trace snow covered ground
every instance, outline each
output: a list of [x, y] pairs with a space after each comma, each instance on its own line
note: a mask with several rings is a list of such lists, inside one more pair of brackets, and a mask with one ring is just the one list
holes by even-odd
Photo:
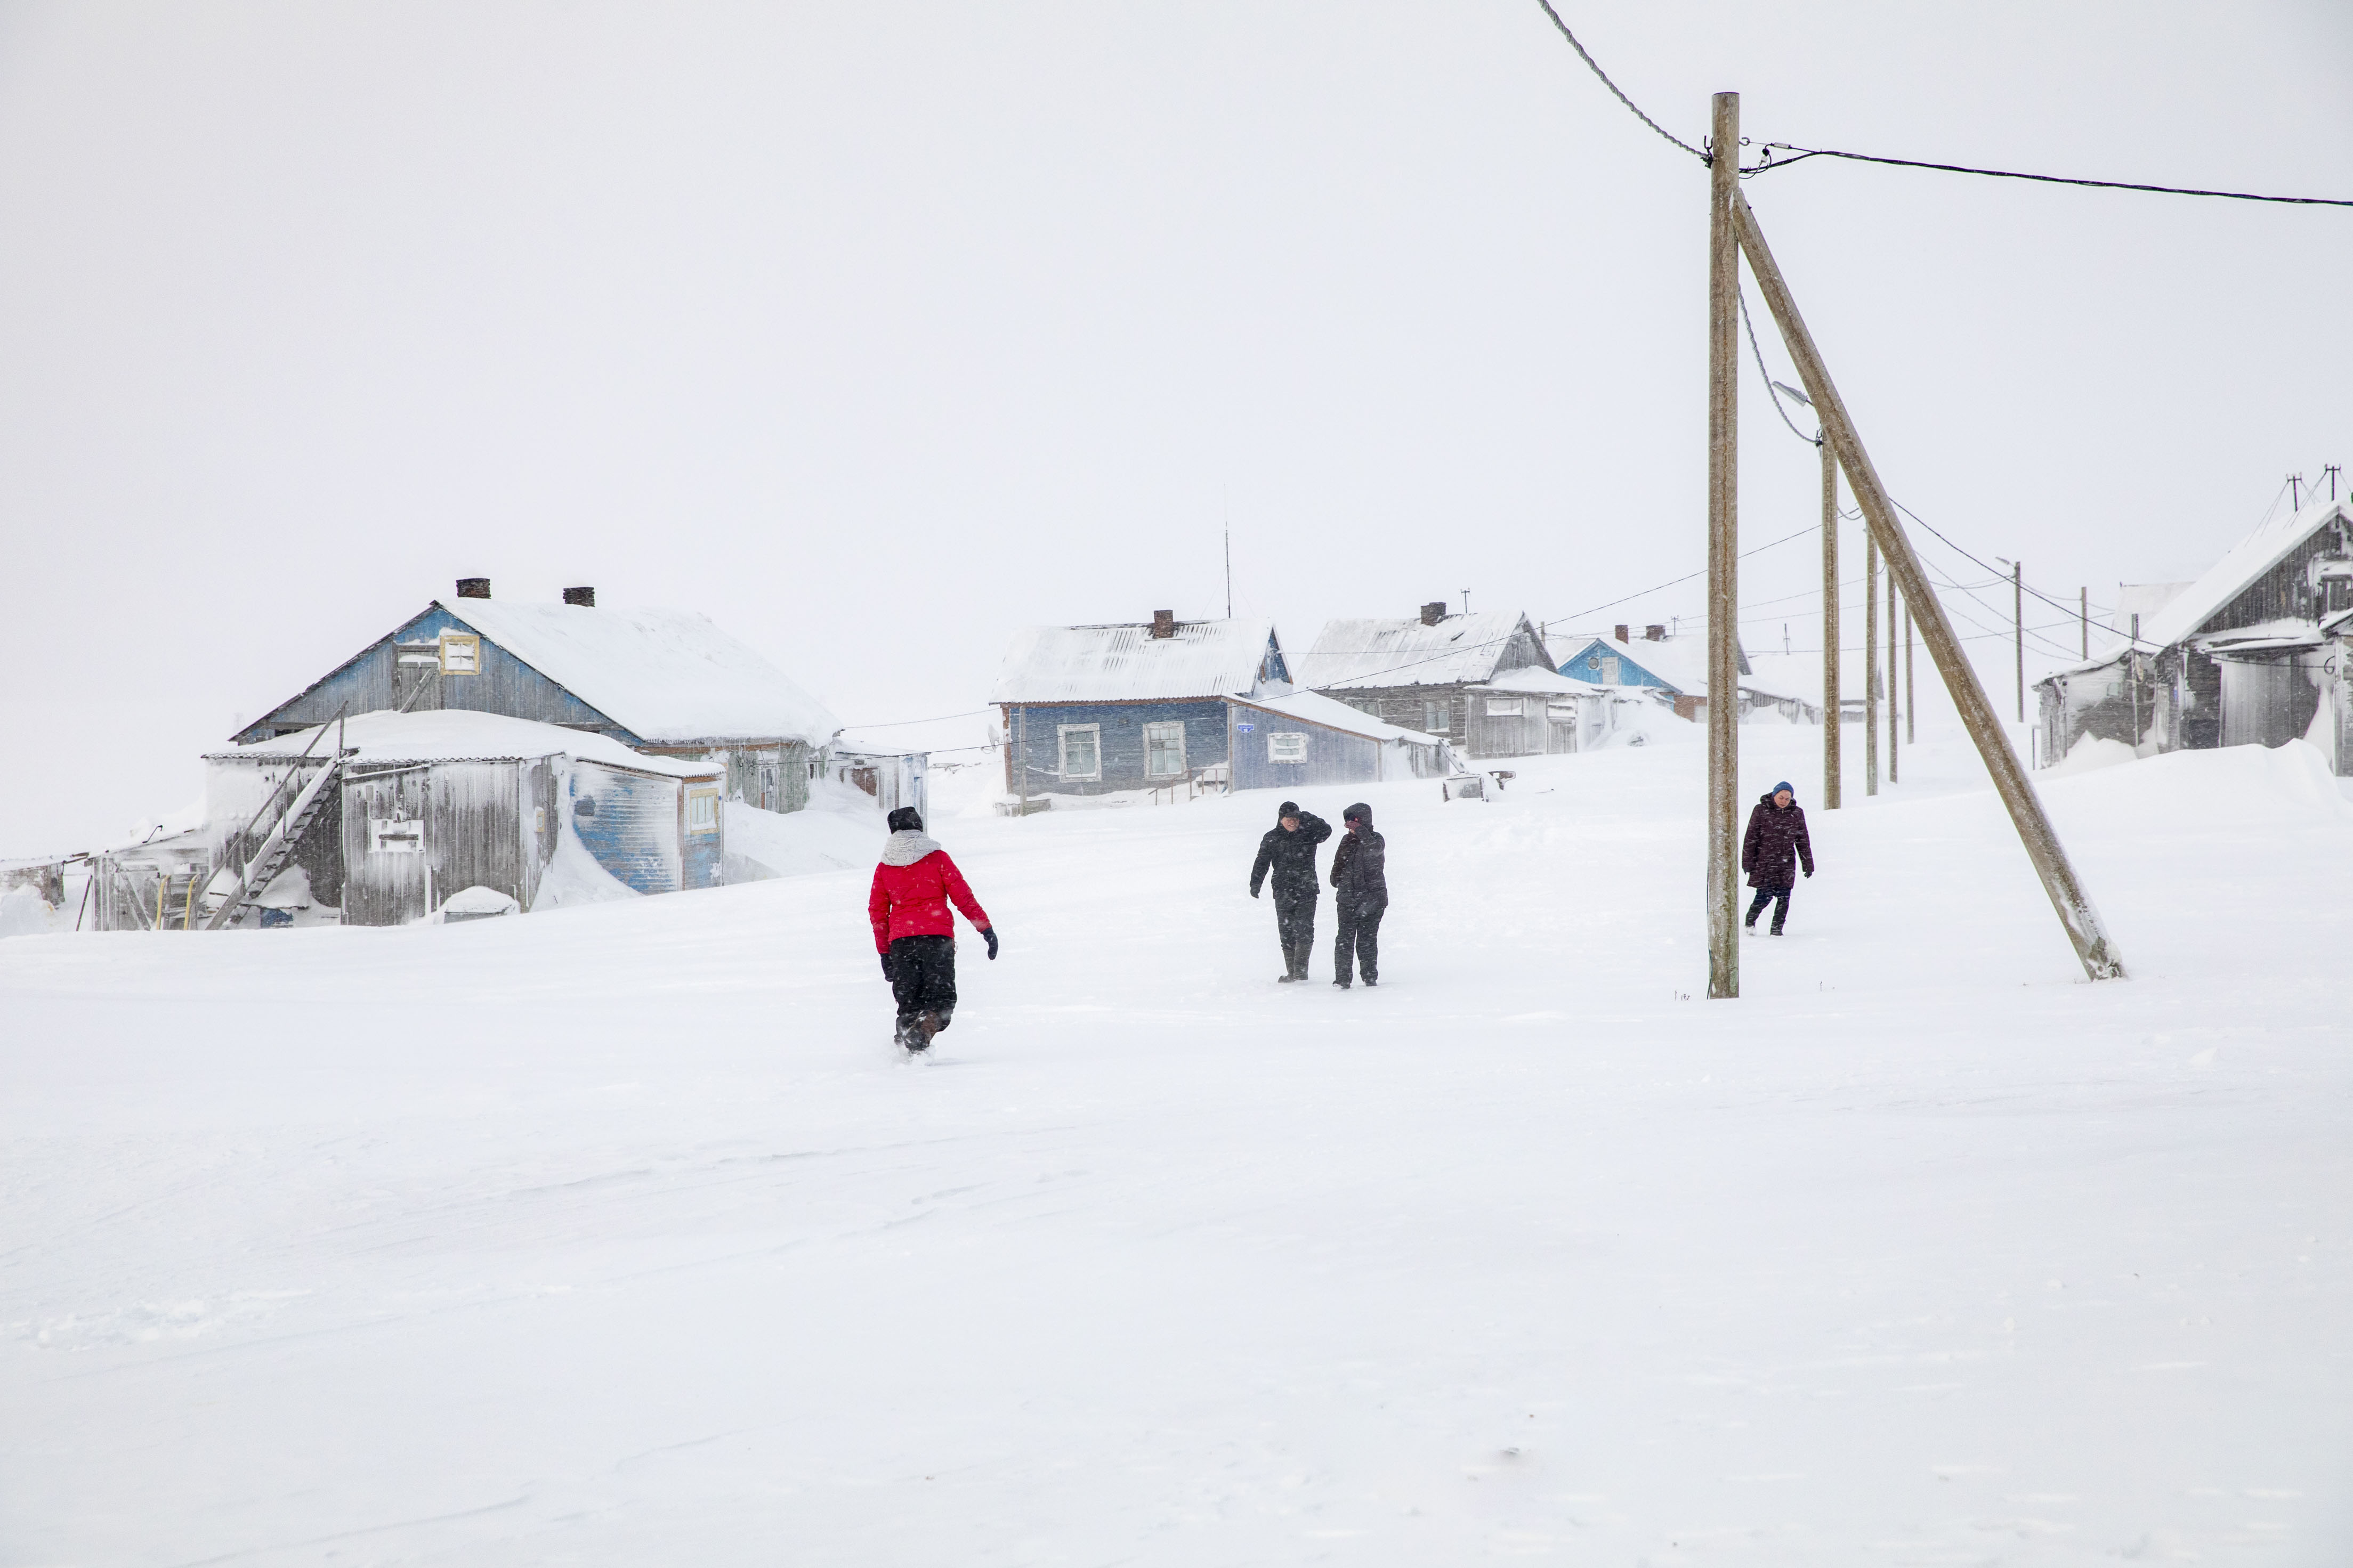
[[[1433, 783], [1366, 789], [1389, 837], [1393, 892], [1381, 988], [1278, 987], [1272, 911], [1244, 887], [1274, 796], [1010, 818], [934, 813], [1006, 940], [996, 965], [965, 943], [964, 1010], [931, 1063], [897, 1062], [856, 869], [445, 928], [24, 938], [1, 944], [0, 1563], [1442, 1563], [1509, 1556], [1580, 1563], [2342, 1563], [2353, 1551], [2353, 1045], [2345, 985], [2353, 808], [2302, 748], [2182, 754], [2051, 780], [2047, 797], [2136, 978], [2088, 986], [1971, 759], [1948, 739], [1905, 752], [1900, 787], [1811, 821], [1823, 874], [1799, 888], [1789, 937], [1748, 942], [1741, 1002], [1702, 1002], [1698, 731], [1642, 747], [1526, 762], [1501, 800], [1441, 805]], [[1744, 731], [1749, 798], [1785, 775], [1815, 802], [1817, 731], [1762, 723]], [[1356, 792], [1304, 792], [1330, 817]]]

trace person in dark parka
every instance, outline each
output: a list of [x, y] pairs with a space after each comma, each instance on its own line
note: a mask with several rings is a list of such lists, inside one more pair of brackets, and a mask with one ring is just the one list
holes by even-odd
[[1337, 927], [1335, 953], [1335, 985], [1349, 988], [1353, 972], [1360, 970], [1366, 986], [1377, 985], [1378, 930], [1388, 901], [1385, 878], [1385, 838], [1373, 829], [1369, 805], [1360, 803], [1345, 807], [1343, 819], [1346, 829], [1331, 861], [1330, 880], [1335, 891]]
[[1320, 894], [1315, 868], [1316, 847], [1331, 836], [1330, 824], [1301, 809], [1294, 802], [1285, 801], [1279, 806], [1277, 826], [1263, 835], [1250, 877], [1250, 895], [1256, 899], [1271, 871], [1279, 938], [1284, 954], [1285, 973], [1277, 978], [1281, 984], [1306, 980], [1313, 943], [1316, 903]]
[[1744, 919], [1744, 931], [1753, 932], [1757, 920], [1768, 901], [1776, 904], [1769, 934], [1782, 935], [1799, 861], [1809, 879], [1814, 873], [1814, 863], [1803, 810], [1795, 805], [1792, 785], [1783, 780], [1753, 808], [1744, 840], [1741, 865], [1757, 894]]

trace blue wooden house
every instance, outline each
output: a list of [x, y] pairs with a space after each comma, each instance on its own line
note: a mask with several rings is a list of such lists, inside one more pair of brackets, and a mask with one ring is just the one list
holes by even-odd
[[801, 809], [839, 723], [826, 709], [754, 652], [696, 613], [659, 608], [598, 609], [593, 588], [568, 588], [561, 604], [492, 600], [488, 579], [466, 578], [450, 602], [431, 604], [230, 738], [242, 746], [309, 729], [342, 714], [464, 710], [529, 720], [607, 737], [643, 755], [718, 763], [724, 767], [727, 798], [778, 812]]
[[1023, 629], [1009, 646], [989, 700], [998, 707], [1007, 740], [1006, 790], [1010, 795], [1099, 795], [1181, 784], [1223, 769], [1231, 758], [1229, 698], [1280, 695], [1289, 690], [1289, 674], [1272, 623], [1265, 620], [1179, 621], [1162, 610], [1150, 622]]

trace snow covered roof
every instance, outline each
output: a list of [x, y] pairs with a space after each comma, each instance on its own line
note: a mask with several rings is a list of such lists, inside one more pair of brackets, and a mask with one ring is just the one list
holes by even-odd
[[1482, 688], [1498, 690], [1565, 695], [1597, 695], [1604, 693], [1609, 689], [1562, 675], [1546, 667], [1533, 666], [1512, 670], [1478, 683]]
[[1018, 631], [1006, 653], [989, 699], [992, 703], [1041, 703], [1198, 699], [1251, 694], [1282, 679], [1282, 658], [1271, 620], [1234, 619], [1176, 623], [1174, 636], [1155, 638], [1150, 623], [1029, 627]]
[[[1685, 696], [1704, 697], [1708, 693], [1706, 637], [1699, 635], [1666, 638], [1621, 640], [1613, 636], [1592, 638], [1617, 658], [1631, 662]], [[1770, 698], [1820, 703], [1819, 675], [1810, 681], [1785, 679], [1759, 672], [1756, 660], [1746, 658], [1750, 668], [1737, 679], [1739, 689]]]
[[1325, 728], [1360, 735], [1386, 742], [1401, 742], [1436, 746], [1440, 738], [1384, 722], [1343, 701], [1309, 690], [1298, 690], [1284, 696], [1241, 701], [1235, 704], [1279, 716], [1288, 716]]
[[562, 604], [466, 598], [438, 606], [643, 740], [654, 743], [785, 738], [823, 746], [841, 726], [836, 717], [757, 654], [696, 612], [659, 608], [588, 607]]
[[1444, 616], [1432, 625], [1415, 617], [1335, 619], [1324, 624], [1312, 649], [1295, 658], [1297, 684], [1319, 689], [1476, 682], [1489, 679], [1515, 634], [1525, 627], [1535, 636], [1523, 613], [1492, 611]]
[[[379, 711], [353, 716], [343, 722], [343, 745], [357, 752], [356, 763], [415, 763], [459, 760], [532, 759], [557, 754], [676, 777], [709, 777], [723, 772], [723, 764], [642, 754], [607, 736], [502, 715], [453, 710], [407, 713]], [[207, 760], [272, 759], [299, 757], [308, 746], [311, 755], [324, 757], [337, 742], [332, 732], [319, 740], [322, 728], [313, 728], [206, 755]]]
[[[2322, 528], [2339, 522], [2353, 528], [2353, 507], [2343, 501], [2321, 502], [2261, 525], [2153, 615], [2143, 615], [2138, 643], [2145, 651], [2167, 647], [2193, 636], [2233, 600]], [[2129, 650], [2128, 634], [2091, 658], [2057, 673], [2064, 675], [2094, 669], [2115, 661]]]

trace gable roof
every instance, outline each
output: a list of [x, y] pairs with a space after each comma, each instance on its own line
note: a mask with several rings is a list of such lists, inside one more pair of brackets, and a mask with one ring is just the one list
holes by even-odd
[[1316, 689], [1451, 684], [1491, 679], [1514, 637], [1523, 630], [1535, 642], [1541, 658], [1550, 658], [1523, 613], [1492, 611], [1443, 616], [1432, 626], [1416, 617], [1337, 619], [1325, 623], [1312, 649], [1297, 657], [1299, 684]]
[[554, 603], [463, 599], [437, 605], [649, 743], [786, 738], [822, 747], [841, 726], [835, 716], [756, 653], [695, 612], [651, 607], [589, 607]]
[[[1564, 662], [1572, 663], [1596, 647], [1642, 669], [1681, 695], [1704, 698], [1708, 693], [1706, 637], [1700, 636], [1622, 641], [1613, 637], [1594, 637]], [[1740, 671], [1737, 685], [1743, 689], [1771, 698], [1820, 703], [1819, 680], [1809, 696], [1801, 684], [1757, 675], [1743, 647], [1735, 643]]]
[[1176, 623], [1174, 637], [1154, 638], [1149, 623], [1029, 627], [1017, 632], [1008, 648], [988, 700], [994, 703], [1043, 703], [1202, 699], [1253, 694], [1268, 685], [1286, 681], [1283, 658], [1271, 620], [1235, 619]]
[[[2165, 648], [2189, 637], [2266, 574], [2323, 528], [2339, 523], [2353, 529], [2353, 506], [2344, 501], [2321, 502], [2259, 526], [2151, 616], [2143, 615], [2138, 646], [2145, 649]], [[2128, 651], [2132, 641], [2127, 632], [2094, 656], [2057, 673], [2069, 674], [2096, 668], [2115, 661]]]

